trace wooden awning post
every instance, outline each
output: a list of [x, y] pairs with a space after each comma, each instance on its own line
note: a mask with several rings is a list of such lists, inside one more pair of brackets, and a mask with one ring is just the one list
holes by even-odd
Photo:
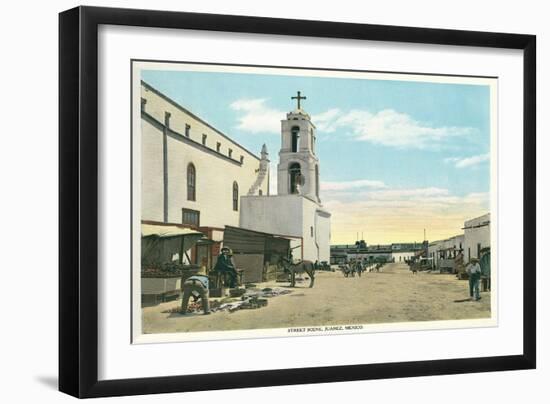
[[180, 265], [183, 264], [184, 245], [184, 237], [186, 236], [182, 236], [181, 239], [180, 246], [179, 259], [179, 263]]

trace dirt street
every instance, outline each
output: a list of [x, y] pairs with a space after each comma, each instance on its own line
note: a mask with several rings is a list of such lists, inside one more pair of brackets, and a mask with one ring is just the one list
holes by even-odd
[[[309, 281], [299, 282], [290, 294], [270, 298], [267, 307], [250, 310], [240, 310], [232, 313], [226, 312], [217, 312], [210, 315], [169, 313], [162, 312], [179, 306], [179, 300], [143, 309], [143, 333], [164, 333], [175, 332], [275, 328], [327, 325], [384, 323], [435, 320], [490, 318], [490, 292], [481, 293], [482, 299], [477, 302], [465, 301], [468, 297], [468, 281], [458, 281], [454, 275], [431, 274], [423, 273], [413, 274], [403, 262], [385, 265], [379, 273], [365, 273], [361, 276], [345, 278], [341, 272], [317, 272], [314, 288], [308, 289]], [[272, 282], [258, 285], [260, 287], [285, 287], [289, 284]]]

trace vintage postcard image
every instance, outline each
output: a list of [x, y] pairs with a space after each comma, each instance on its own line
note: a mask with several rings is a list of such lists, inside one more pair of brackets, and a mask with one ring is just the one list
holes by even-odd
[[485, 327], [497, 325], [496, 205], [497, 78], [206, 64], [133, 60], [132, 65], [132, 292], [133, 343], [292, 336], [424, 329]]

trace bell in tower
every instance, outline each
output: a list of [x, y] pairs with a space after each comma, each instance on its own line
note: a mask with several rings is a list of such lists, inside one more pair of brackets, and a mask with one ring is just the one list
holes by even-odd
[[297, 100], [297, 108], [288, 113], [285, 120], [281, 120], [281, 148], [279, 153], [278, 176], [278, 195], [294, 194], [304, 196], [320, 204], [319, 193], [319, 161], [315, 153], [315, 125], [311, 122], [311, 118], [302, 108], [301, 101], [306, 99], [299, 90], [296, 96], [290, 98]]

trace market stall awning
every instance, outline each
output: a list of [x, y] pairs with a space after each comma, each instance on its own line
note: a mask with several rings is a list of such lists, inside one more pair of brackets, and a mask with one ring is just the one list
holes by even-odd
[[267, 254], [276, 253], [286, 255], [290, 247], [290, 240], [284, 237], [248, 229], [226, 225], [225, 227], [223, 240], [224, 246], [232, 249], [234, 253], [241, 254]]
[[161, 238], [170, 237], [186, 236], [197, 235], [201, 237], [205, 235], [197, 230], [190, 229], [173, 225], [163, 225], [145, 224], [141, 224], [141, 233], [142, 237], [149, 237], [153, 236]]
[[184, 255], [186, 255], [187, 251], [194, 246], [197, 242], [205, 237], [203, 233], [192, 229], [171, 225], [142, 224], [141, 227], [141, 252], [142, 266], [160, 265], [160, 264], [173, 261], [173, 257], [177, 254], [178, 260], [181, 264]]

